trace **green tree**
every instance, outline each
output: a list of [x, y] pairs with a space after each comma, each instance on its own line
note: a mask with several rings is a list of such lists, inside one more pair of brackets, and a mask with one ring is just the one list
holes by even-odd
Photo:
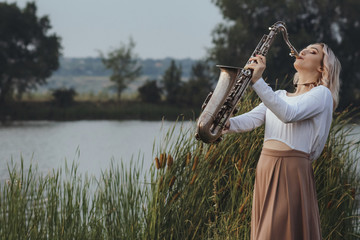
[[158, 87], [157, 82], [156, 80], [148, 80], [138, 89], [140, 96], [141, 101], [146, 102], [152, 103], [156, 103], [160, 102], [161, 98], [161, 91], [162, 91], [160, 87]]
[[140, 75], [141, 71], [141, 66], [138, 61], [138, 58], [133, 51], [135, 46], [135, 44], [131, 37], [128, 45], [124, 44], [121, 44], [120, 48], [114, 50], [109, 52], [106, 57], [100, 51], [100, 56], [104, 65], [107, 69], [111, 69], [112, 73], [110, 77], [110, 80], [115, 83], [116, 87], [117, 94], [118, 100], [120, 100], [121, 94], [128, 86], [134, 80]]
[[[360, 49], [358, 45], [360, 38], [360, 23], [358, 15], [360, 8], [360, 1], [348, 0], [311, 0], [307, 1], [285, 0], [213, 0], [214, 4], [219, 7], [226, 21], [218, 25], [213, 32], [213, 48], [209, 50], [209, 59], [217, 63], [229, 65], [243, 66], [255, 48], [262, 35], [268, 33], [267, 27], [279, 20], [284, 21], [287, 25], [290, 40], [298, 50], [314, 42], [325, 42], [332, 48], [342, 64], [343, 70], [341, 76], [343, 82], [340, 103], [343, 108], [352, 102], [360, 105], [360, 86], [360, 71], [358, 67], [360, 63]], [[287, 73], [292, 76], [295, 71], [292, 66], [293, 60], [288, 56], [289, 50], [279, 35], [271, 47], [267, 57], [267, 70], [264, 75], [269, 77], [270, 82], [284, 78]]]
[[177, 66], [174, 60], [172, 60], [170, 65], [166, 71], [165, 72], [163, 76], [162, 82], [163, 84], [166, 96], [166, 101], [171, 104], [173, 104], [177, 103], [180, 91], [182, 84], [181, 80], [182, 70], [181, 66]]
[[52, 92], [52, 97], [53, 95], [55, 104], [61, 107], [66, 107], [71, 106], [74, 102], [74, 98], [76, 95], [77, 94], [75, 90], [71, 88], [69, 89], [63, 88], [65, 89], [60, 88], [62, 89], [57, 89]]
[[193, 65], [191, 69], [191, 75], [188, 82], [184, 83], [182, 88], [182, 92], [180, 95], [181, 99], [181, 103], [200, 109], [205, 99], [213, 87], [212, 82], [212, 78], [210, 72], [210, 67], [205, 61], [199, 61]]
[[6, 98], [11, 98], [15, 92], [20, 97], [26, 90], [35, 88], [39, 85], [44, 84], [46, 80], [59, 66], [59, 59], [61, 47], [60, 41], [60, 37], [55, 34], [48, 34], [48, 31], [52, 28], [48, 16], [37, 17], [37, 9], [36, 5], [33, 1], [32, 3], [27, 3], [24, 9], [20, 9], [16, 4], [0, 3], [0, 96], [0, 104], [5, 102]]

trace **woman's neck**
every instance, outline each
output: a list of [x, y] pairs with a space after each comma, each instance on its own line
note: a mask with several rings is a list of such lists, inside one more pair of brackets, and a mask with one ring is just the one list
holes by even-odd
[[304, 93], [310, 90], [315, 86], [316, 86], [318, 79], [319, 79], [318, 72], [314, 73], [315, 72], [299, 72], [299, 76], [296, 88], [294, 95], [299, 95]]

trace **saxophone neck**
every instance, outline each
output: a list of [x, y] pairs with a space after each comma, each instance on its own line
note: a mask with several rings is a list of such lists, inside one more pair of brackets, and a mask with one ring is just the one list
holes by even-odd
[[286, 43], [290, 49], [290, 54], [288, 54], [292, 57], [298, 58], [299, 57], [299, 53], [298, 52], [295, 48], [290, 42], [288, 38], [288, 34], [285, 23], [280, 21], [276, 23], [271, 27], [277, 26], [277, 29], [281, 29], [280, 30], [282, 33], [283, 38]]

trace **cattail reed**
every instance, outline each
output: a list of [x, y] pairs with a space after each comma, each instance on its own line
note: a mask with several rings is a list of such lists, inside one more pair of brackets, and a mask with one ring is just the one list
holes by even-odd
[[198, 164], [199, 158], [200, 157], [196, 156], [194, 158], [194, 162], [192, 167], [192, 171], [195, 171]]
[[186, 167], [190, 162], [191, 158], [191, 154], [189, 151], [186, 156]]
[[326, 208], [329, 209], [331, 208], [333, 204], [333, 200], [330, 200], [327, 204]]
[[156, 168], [159, 169], [161, 168], [161, 165], [158, 157], [155, 157], [155, 160]]
[[241, 166], [242, 168], [242, 161], [240, 157], [236, 164], [236, 167], [239, 172], [242, 172]]
[[236, 185], [238, 189], [241, 188], [242, 180], [241, 176], [239, 176], [237, 180]]
[[170, 205], [180, 196], [180, 192], [177, 192], [170, 201], [169, 203]]
[[169, 187], [170, 189], [173, 185], [175, 181], [176, 177], [174, 176], [173, 176], [170, 181], [169, 183]]
[[159, 186], [161, 187], [163, 183], [163, 176], [161, 176], [159, 182]]
[[238, 211], [240, 216], [242, 214], [248, 200], [249, 196], [247, 196], [244, 201], [242, 205], [240, 207]]
[[160, 167], [163, 168], [165, 167], [166, 163], [166, 154], [165, 153], [161, 153], [160, 156]]
[[167, 164], [168, 168], [172, 168], [171, 167], [173, 164], [173, 157], [169, 154], [167, 158]]
[[205, 155], [204, 159], [206, 160], [210, 157], [209, 156], [212, 152], [213, 146], [215, 145], [211, 145], [208, 149], [208, 150]]
[[195, 181], [197, 177], [197, 175], [199, 174], [195, 173], [192, 178], [190, 182], [190, 185], [192, 185]]

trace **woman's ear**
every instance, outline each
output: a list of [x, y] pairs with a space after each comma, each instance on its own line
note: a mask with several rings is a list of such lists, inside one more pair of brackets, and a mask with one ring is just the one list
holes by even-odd
[[324, 69], [322, 66], [319, 66], [317, 70], [321, 73], [325, 70]]

